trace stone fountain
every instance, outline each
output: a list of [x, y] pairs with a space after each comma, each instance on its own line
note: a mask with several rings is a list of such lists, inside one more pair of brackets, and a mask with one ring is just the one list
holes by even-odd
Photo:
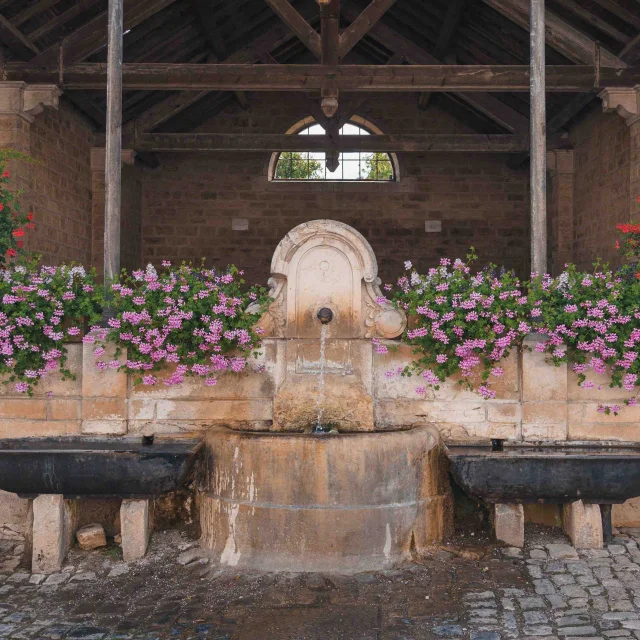
[[445, 529], [448, 482], [442, 470], [438, 431], [425, 425], [394, 430], [377, 430], [372, 392], [374, 338], [393, 338], [401, 335], [407, 321], [403, 314], [382, 301], [376, 258], [366, 238], [349, 226], [332, 220], [318, 220], [297, 226], [279, 243], [272, 260], [270, 282], [272, 303], [260, 322], [266, 337], [275, 341], [275, 392], [272, 424], [267, 431], [242, 431], [217, 425], [206, 432], [207, 466], [201, 494], [202, 545], [212, 550], [222, 564], [261, 570], [298, 571], [362, 571], [388, 567], [441, 539]]

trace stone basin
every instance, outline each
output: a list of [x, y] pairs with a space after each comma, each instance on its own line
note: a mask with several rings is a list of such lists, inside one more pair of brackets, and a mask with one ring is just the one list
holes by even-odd
[[176, 489], [188, 479], [202, 442], [195, 439], [155, 439], [152, 444], [143, 444], [141, 437], [103, 438], [79, 437], [58, 437], [50, 438], [0, 439], [0, 489], [24, 496], [32, 496], [40, 494], [61, 494], [66, 497], [89, 496], [115, 496], [125, 498], [151, 496], [166, 493]]
[[398, 432], [314, 434], [240, 432], [220, 427], [211, 428], [206, 435], [206, 470], [200, 499], [201, 543], [223, 565], [265, 571], [298, 571], [355, 572], [382, 569], [407, 559], [415, 548], [419, 551], [441, 540], [449, 521], [448, 480], [442, 464], [440, 439], [436, 428], [424, 426]]
[[586, 503], [606, 504], [621, 503], [630, 498], [640, 495], [640, 443], [578, 442], [548, 443], [518, 444], [504, 443], [503, 451], [494, 451], [490, 443], [475, 444], [451, 443], [446, 445], [445, 452], [450, 462], [450, 470], [456, 482], [469, 494], [490, 503], [569, 503], [580, 500]]

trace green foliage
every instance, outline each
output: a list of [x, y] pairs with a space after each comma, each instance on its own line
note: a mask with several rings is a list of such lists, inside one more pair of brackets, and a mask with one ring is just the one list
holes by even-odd
[[25, 256], [24, 245], [24, 238], [26, 231], [34, 228], [32, 212], [25, 213], [21, 211], [18, 198], [22, 192], [14, 193], [7, 188], [10, 181], [10, 173], [6, 167], [8, 160], [15, 159], [30, 161], [28, 157], [21, 153], [10, 149], [0, 149], [0, 269], [4, 267], [12, 257]]
[[393, 168], [388, 154], [383, 152], [376, 152], [365, 159], [365, 168], [366, 174], [362, 177], [366, 180], [393, 180]]
[[306, 157], [309, 154], [303, 154], [299, 152], [282, 152], [279, 157], [276, 168], [275, 178], [279, 180], [295, 180], [318, 179], [323, 178], [322, 169], [322, 165], [319, 161]]

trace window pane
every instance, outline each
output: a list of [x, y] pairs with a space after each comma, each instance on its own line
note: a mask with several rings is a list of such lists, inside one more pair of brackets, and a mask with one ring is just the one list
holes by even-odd
[[[339, 154], [339, 166], [332, 171], [327, 168], [326, 156], [325, 152], [311, 151], [302, 152], [284, 152], [279, 155], [275, 171], [274, 179], [279, 180], [349, 180], [353, 181], [376, 180], [394, 180], [393, 168], [388, 153], [359, 152], [355, 151]], [[346, 135], [371, 135], [367, 130], [352, 123], [347, 123], [341, 128], [340, 133]], [[311, 125], [300, 131], [298, 135], [322, 135], [326, 132], [323, 127], [317, 123]]]

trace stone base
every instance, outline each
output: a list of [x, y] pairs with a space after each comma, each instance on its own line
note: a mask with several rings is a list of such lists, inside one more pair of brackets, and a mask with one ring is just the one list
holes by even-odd
[[496, 539], [506, 543], [514, 547], [524, 547], [524, 510], [522, 504], [494, 504], [494, 526]]
[[212, 550], [221, 564], [264, 571], [294, 571], [355, 572], [386, 568], [408, 558], [413, 545], [418, 550], [441, 540], [448, 527], [444, 522], [452, 513], [447, 499], [448, 481], [441, 461], [438, 432], [429, 427], [421, 427], [401, 432], [319, 435], [236, 432], [221, 427], [208, 431], [206, 442], [212, 463], [201, 498], [202, 546]]
[[603, 533], [600, 506], [596, 504], [586, 504], [580, 500], [572, 503], [563, 505], [563, 529], [569, 537], [576, 548], [583, 549], [603, 549]]
[[48, 573], [55, 572], [60, 570], [72, 542], [77, 518], [76, 513], [76, 505], [74, 501], [67, 500], [61, 495], [41, 495], [33, 500], [32, 568], [32, 573]]
[[146, 499], [124, 499], [122, 503], [120, 511], [122, 545], [123, 553], [123, 559], [127, 561], [139, 559], [145, 556], [149, 541], [151, 530], [151, 509], [150, 500]]

